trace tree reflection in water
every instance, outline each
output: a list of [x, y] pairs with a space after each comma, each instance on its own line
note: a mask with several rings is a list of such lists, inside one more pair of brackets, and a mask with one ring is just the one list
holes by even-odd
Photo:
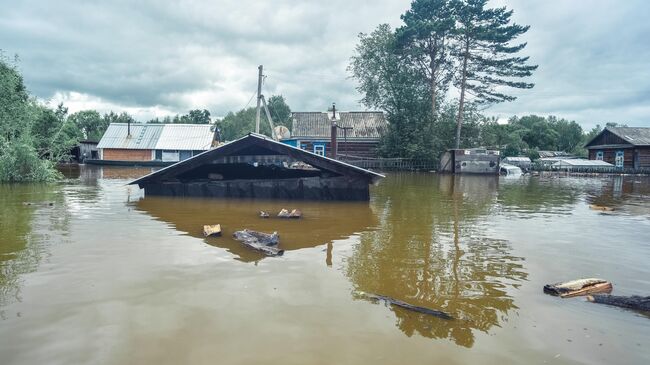
[[[393, 307], [399, 329], [409, 337], [416, 333], [429, 338], [447, 338], [462, 346], [471, 347], [475, 341], [473, 331], [478, 330], [484, 332], [506, 320], [509, 312], [517, 308], [509, 292], [527, 277], [522, 258], [512, 255], [509, 242], [486, 236], [487, 222], [485, 218], [496, 205], [498, 179], [494, 177], [418, 175], [393, 176], [376, 188], [373, 203], [379, 212], [380, 230], [364, 233], [349, 262], [347, 272], [356, 290], [389, 296], [416, 305], [445, 311], [457, 319], [446, 320]], [[408, 186], [402, 183], [404, 178], [409, 180]], [[437, 180], [438, 184], [432, 184], [431, 180]]]
[[15, 301], [20, 301], [21, 279], [22, 275], [35, 271], [42, 260], [49, 252], [48, 245], [52, 242], [59, 242], [63, 239], [62, 235], [69, 225], [69, 214], [67, 214], [65, 198], [57, 186], [41, 184], [0, 184], [0, 251], [0, 315], [4, 306]]

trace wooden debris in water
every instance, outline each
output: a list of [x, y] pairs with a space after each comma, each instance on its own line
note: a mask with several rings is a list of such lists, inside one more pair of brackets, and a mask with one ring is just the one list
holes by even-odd
[[543, 289], [545, 293], [565, 298], [591, 294], [598, 293], [610, 293], [613, 287], [611, 283], [605, 280], [596, 278], [589, 278], [585, 279], [580, 279], [571, 281], [545, 285]]
[[260, 217], [263, 218], [268, 218], [270, 217], [269, 213], [268, 213], [264, 211], [260, 211], [259, 214]]
[[446, 320], [450, 320], [455, 319], [450, 315], [442, 311], [432, 309], [413, 305], [400, 300], [385, 296], [381, 295], [374, 294], [362, 292], [356, 292], [364, 297], [372, 300], [383, 301], [388, 304], [403, 308], [409, 310], [429, 315], [432, 315]]
[[215, 224], [217, 225], [204, 225], [203, 228], [203, 232], [205, 237], [214, 236], [221, 236], [222, 233], [220, 224]]
[[650, 312], [650, 296], [645, 297], [637, 296], [616, 296], [604, 294], [597, 294], [592, 296], [588, 296], [587, 299], [591, 302], [621, 307], [635, 310], [644, 311]]
[[590, 204], [590, 209], [600, 211], [607, 211], [607, 212], [616, 210], [612, 207], [598, 205], [592, 204], [591, 206]]
[[297, 209], [293, 209], [290, 213], [287, 209], [283, 209], [276, 215], [280, 218], [292, 218], [296, 219], [302, 217], [302, 212]]
[[294, 209], [290, 212], [289, 217], [289, 218], [293, 218], [295, 219], [300, 218], [302, 217], [302, 213], [301, 211], [297, 209]]
[[278, 248], [279, 242], [279, 235], [275, 232], [271, 234], [244, 229], [244, 230], [235, 232], [233, 236], [236, 240], [241, 242], [244, 246], [260, 252], [268, 256], [281, 256], [285, 251]]

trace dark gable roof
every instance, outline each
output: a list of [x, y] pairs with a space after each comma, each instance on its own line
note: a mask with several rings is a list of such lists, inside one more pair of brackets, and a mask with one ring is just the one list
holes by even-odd
[[158, 179], [176, 176], [203, 164], [209, 163], [219, 157], [235, 155], [239, 152], [254, 147], [259, 147], [276, 154], [289, 156], [293, 158], [307, 163], [317, 168], [334, 172], [344, 175], [364, 176], [372, 183], [385, 176], [375, 172], [361, 168], [336, 160], [325, 157], [279, 142], [273, 140], [268, 137], [261, 135], [252, 133], [248, 135], [192, 157], [162, 169], [133, 181], [129, 185], [137, 184], [141, 186]]
[[622, 139], [626, 142], [634, 146], [650, 146], [650, 128], [646, 127], [607, 127], [586, 144], [585, 147], [591, 146], [593, 142], [597, 140], [605, 133], [609, 131], [611, 133]]
[[628, 142], [633, 145], [638, 146], [650, 146], [650, 128], [646, 127], [607, 127], [606, 129], [610, 131], [614, 134]]
[[[389, 126], [382, 112], [338, 112], [337, 116], [339, 120], [337, 122], [340, 127], [352, 127], [353, 129], [347, 131], [347, 138], [358, 139], [380, 139]], [[292, 115], [292, 138], [318, 138], [329, 139], [331, 131], [331, 122], [328, 113], [322, 112], [294, 112]], [[343, 136], [342, 130], [338, 136]]]

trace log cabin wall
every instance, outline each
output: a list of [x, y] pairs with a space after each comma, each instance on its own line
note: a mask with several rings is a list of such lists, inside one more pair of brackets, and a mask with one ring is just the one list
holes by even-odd
[[650, 147], [639, 147], [635, 149], [635, 153], [639, 154], [638, 155], [638, 168], [650, 168]]
[[[340, 160], [343, 155], [351, 157], [346, 159], [355, 159], [356, 157], [367, 158], [378, 158], [378, 152], [379, 142], [378, 140], [364, 141], [349, 141], [345, 142], [341, 139], [338, 140], [338, 155]], [[325, 145], [325, 152], [327, 157], [332, 157], [331, 152], [330, 141], [310, 141], [300, 140], [300, 148], [310, 152], [314, 152], [314, 145]]]
[[[589, 149], [589, 160], [597, 160], [597, 152], [603, 152], [603, 161], [611, 164], [616, 166], [616, 155], [617, 151], [624, 151], [624, 168], [635, 168], [634, 163], [634, 154], [636, 149], [628, 148], [624, 149], [620, 148], [602, 148], [598, 149]], [[644, 166], [642, 165], [638, 167], [650, 167], [650, 164]], [[646, 158], [650, 159], [650, 155]]]

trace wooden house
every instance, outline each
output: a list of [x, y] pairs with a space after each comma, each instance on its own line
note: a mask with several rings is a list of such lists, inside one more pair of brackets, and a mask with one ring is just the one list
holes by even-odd
[[377, 150], [381, 138], [388, 129], [388, 124], [382, 112], [367, 111], [361, 112], [335, 112], [292, 112], [292, 123], [291, 136], [282, 140], [282, 142], [320, 155], [338, 159], [353, 160], [378, 157]]
[[633, 169], [650, 168], [650, 128], [634, 127], [607, 127], [584, 146], [589, 150], [589, 160], [601, 160], [612, 164], [619, 168], [628, 168]]
[[369, 200], [369, 185], [380, 179], [383, 175], [273, 140], [262, 135], [250, 134], [246, 136], [160, 170], [132, 182], [145, 190], [145, 195], [278, 199], [331, 200]]
[[211, 130], [211, 125], [203, 124], [154, 124], [132, 123], [111, 123], [98, 144], [99, 160], [91, 160], [86, 162], [101, 164], [115, 164], [168, 165], [181, 161], [208, 150], [212, 144], [214, 134]]

